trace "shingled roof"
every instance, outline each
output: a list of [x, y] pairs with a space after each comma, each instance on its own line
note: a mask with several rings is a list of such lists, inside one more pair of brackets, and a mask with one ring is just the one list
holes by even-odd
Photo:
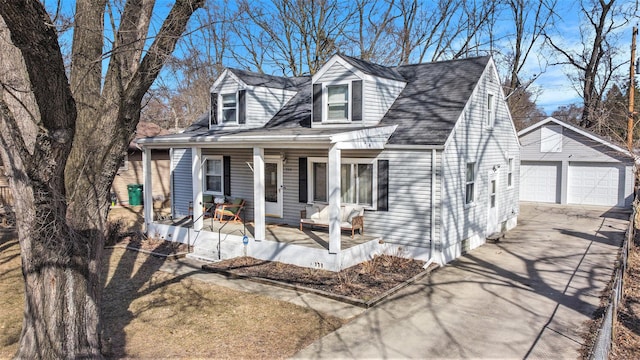
[[[405, 81], [406, 85], [379, 124], [379, 126], [398, 125], [389, 140], [389, 144], [410, 145], [444, 145], [454, 127], [487, 65], [490, 60], [489, 56], [394, 67], [386, 67], [346, 56], [339, 55], [356, 68], [371, 75]], [[294, 89], [298, 91], [264, 127], [256, 129], [218, 130], [208, 130], [208, 114], [203, 114], [186, 132], [195, 136], [217, 134], [260, 134], [272, 132], [283, 133], [317, 133], [320, 129], [311, 129], [311, 77], [288, 78], [254, 73], [247, 71], [233, 69], [233, 73], [249, 85]]]
[[229, 68], [228, 70], [234, 74], [242, 81], [246, 84], [252, 86], [259, 86], [296, 91], [299, 90], [301, 85], [306, 84], [306, 79], [309, 77], [283, 77], [258, 73], [244, 70]]
[[380, 125], [398, 125], [397, 129], [391, 137], [388, 143], [397, 144], [428, 145], [439, 145], [444, 144], [463, 110], [489, 61], [490, 57], [478, 57], [467, 59], [401, 66], [396, 69], [406, 79], [407, 84], [381, 121]]

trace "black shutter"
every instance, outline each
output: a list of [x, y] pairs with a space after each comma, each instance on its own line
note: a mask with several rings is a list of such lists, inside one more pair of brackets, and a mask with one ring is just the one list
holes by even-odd
[[224, 195], [227, 196], [231, 196], [231, 167], [230, 156], [223, 156], [223, 162], [224, 190]]
[[313, 85], [313, 122], [322, 122], [322, 83], [318, 83]]
[[388, 172], [389, 160], [378, 160], [378, 178], [377, 211], [388, 211]]
[[307, 157], [300, 157], [299, 160], [299, 203], [307, 203], [308, 199], [307, 188]]
[[363, 88], [363, 84], [362, 80], [352, 81], [352, 121], [362, 121], [362, 106]]
[[217, 118], [217, 112], [218, 114], [217, 107], [218, 93], [211, 93], [210, 106], [210, 123], [211, 125], [215, 125], [218, 123]]
[[245, 124], [246, 122], [246, 101], [245, 97], [246, 93], [246, 90], [240, 90], [238, 93], [238, 123], [241, 124]]

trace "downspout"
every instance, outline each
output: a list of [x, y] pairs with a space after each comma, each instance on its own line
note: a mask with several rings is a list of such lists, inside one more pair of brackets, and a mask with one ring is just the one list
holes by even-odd
[[430, 239], [430, 257], [423, 267], [425, 270], [433, 263], [440, 265], [439, 256], [436, 256], [435, 240], [436, 234], [436, 184], [437, 178], [436, 173], [437, 165], [436, 167], [437, 159], [437, 150], [432, 148], [431, 155], [431, 202], [430, 206], [431, 210], [431, 216]]

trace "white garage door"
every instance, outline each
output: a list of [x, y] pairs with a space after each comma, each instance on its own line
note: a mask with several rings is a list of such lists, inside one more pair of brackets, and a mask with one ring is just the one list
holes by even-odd
[[587, 163], [583, 164], [575, 163], [569, 163], [567, 202], [573, 204], [598, 205], [613, 206], [618, 205], [619, 193], [620, 167], [610, 164], [603, 164]]
[[522, 162], [520, 169], [521, 174], [520, 189], [520, 200], [527, 201], [558, 203], [560, 202], [558, 181], [561, 167], [561, 163], [527, 162]]

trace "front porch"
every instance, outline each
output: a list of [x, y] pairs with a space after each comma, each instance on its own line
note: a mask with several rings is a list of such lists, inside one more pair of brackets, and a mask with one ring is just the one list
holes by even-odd
[[185, 243], [193, 247], [193, 251], [188, 257], [206, 261], [216, 261], [241, 256], [251, 256], [262, 260], [275, 261], [301, 266], [336, 271], [370, 259], [373, 255], [384, 253], [384, 242], [379, 237], [357, 234], [352, 238], [350, 233], [344, 232], [340, 235], [341, 251], [337, 253], [328, 253], [330, 234], [323, 228], [304, 227], [302, 231], [297, 227], [280, 224], [266, 224], [265, 229], [265, 240], [255, 240], [255, 224], [251, 222], [244, 223], [214, 221], [212, 218], [204, 219], [202, 230], [194, 230], [192, 218], [188, 216], [175, 219], [158, 220], [149, 224], [148, 234], [167, 240]]

